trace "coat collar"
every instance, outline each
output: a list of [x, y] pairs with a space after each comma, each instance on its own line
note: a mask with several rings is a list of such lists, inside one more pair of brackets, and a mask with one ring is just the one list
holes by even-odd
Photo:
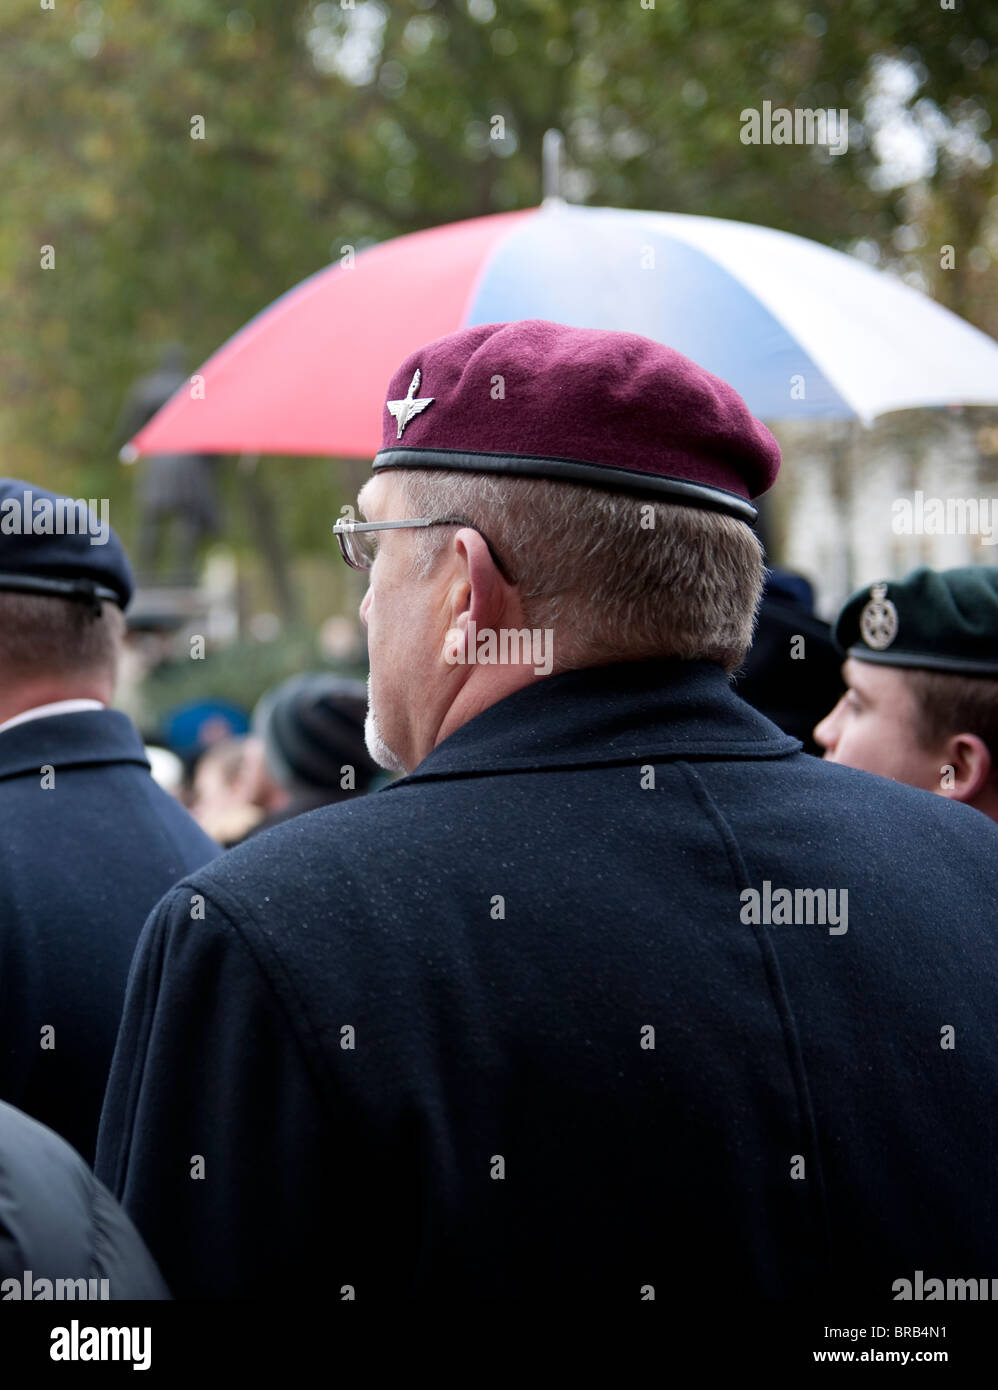
[[692, 758], [767, 759], [786, 757], [801, 750], [801, 742], [785, 734], [733, 692], [723, 669], [712, 663], [654, 659], [578, 670], [547, 677], [510, 695], [469, 721], [437, 746], [410, 775], [385, 789], [433, 778], [535, 769]]
[[41, 767], [48, 764], [56, 768], [85, 765], [129, 762], [149, 766], [139, 734], [127, 715], [119, 711], [100, 709], [57, 715], [20, 724], [0, 733], [0, 779], [38, 773]]

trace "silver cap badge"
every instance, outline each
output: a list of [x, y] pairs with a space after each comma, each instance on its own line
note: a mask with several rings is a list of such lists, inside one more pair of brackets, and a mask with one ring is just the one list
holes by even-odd
[[877, 584], [871, 587], [870, 599], [862, 610], [860, 617], [860, 631], [865, 644], [874, 650], [881, 651], [889, 647], [897, 636], [899, 623], [896, 606], [887, 597], [887, 584]]
[[407, 395], [404, 399], [387, 402], [387, 408], [398, 423], [397, 439], [401, 439], [405, 428], [415, 416], [423, 412], [430, 404], [434, 403], [434, 398], [415, 398], [415, 393], [419, 387], [421, 379], [421, 370], [417, 368], [410, 384]]

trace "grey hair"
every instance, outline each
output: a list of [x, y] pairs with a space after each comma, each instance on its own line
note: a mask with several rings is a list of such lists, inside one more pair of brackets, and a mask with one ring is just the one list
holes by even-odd
[[[763, 580], [762, 549], [750, 525], [722, 513], [636, 497], [575, 483], [482, 473], [405, 469], [396, 471], [407, 515], [431, 517], [462, 516], [483, 533], [516, 582], [527, 627], [554, 631], [558, 670], [652, 657], [715, 661], [730, 673], [742, 664], [751, 641]], [[449, 541], [445, 527], [414, 531], [414, 572], [426, 577]]]

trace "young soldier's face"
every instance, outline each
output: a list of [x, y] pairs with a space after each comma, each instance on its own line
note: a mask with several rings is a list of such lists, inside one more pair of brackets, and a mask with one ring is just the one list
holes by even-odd
[[942, 769], [937, 751], [923, 748], [917, 737], [917, 707], [904, 670], [848, 658], [841, 672], [848, 688], [833, 710], [814, 730], [815, 741], [825, 750], [823, 759], [869, 772], [931, 791], [939, 792]]

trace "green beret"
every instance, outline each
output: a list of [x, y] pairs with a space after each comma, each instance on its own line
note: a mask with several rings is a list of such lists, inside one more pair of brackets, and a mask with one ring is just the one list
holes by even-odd
[[858, 592], [844, 606], [835, 625], [835, 640], [840, 649], [852, 657], [874, 663], [984, 677], [998, 677], [998, 567], [971, 566], [941, 571], [919, 566], [902, 581], [884, 581]]

